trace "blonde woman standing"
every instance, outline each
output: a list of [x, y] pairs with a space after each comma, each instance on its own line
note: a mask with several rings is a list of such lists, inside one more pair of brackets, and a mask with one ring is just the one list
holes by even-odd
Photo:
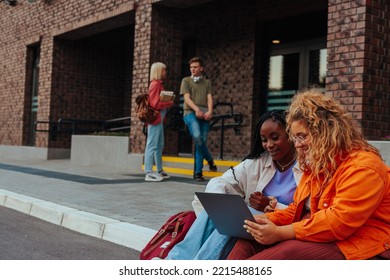
[[[149, 105], [159, 111], [159, 115], [155, 122], [147, 124], [147, 140], [145, 152], [145, 181], [152, 181], [157, 182], [161, 181], [165, 178], [171, 178], [163, 169], [162, 162], [162, 153], [164, 146], [164, 128], [163, 124], [167, 109], [173, 105], [174, 101], [165, 101], [167, 102], [160, 101], [160, 93], [164, 90], [163, 83], [167, 76], [166, 64], [159, 62], [157, 62], [152, 64], [150, 72], [149, 99]], [[153, 164], [156, 163], [157, 173], [153, 173]]]

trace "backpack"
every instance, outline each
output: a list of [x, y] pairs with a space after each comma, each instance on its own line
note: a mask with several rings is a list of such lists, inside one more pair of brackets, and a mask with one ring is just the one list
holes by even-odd
[[152, 123], [156, 121], [159, 115], [159, 111], [155, 109], [149, 105], [149, 95], [147, 94], [142, 94], [138, 96], [137, 96], [135, 101], [137, 105], [136, 112], [138, 118], [143, 122], [148, 123]]
[[195, 220], [196, 216], [194, 211], [184, 211], [176, 214], [170, 217], [167, 221], [159, 230], [155, 235], [147, 244], [141, 252], [140, 257], [141, 260], [149, 260], [155, 257], [163, 259], [167, 256], [170, 250], [178, 243], [183, 240], [186, 234]]

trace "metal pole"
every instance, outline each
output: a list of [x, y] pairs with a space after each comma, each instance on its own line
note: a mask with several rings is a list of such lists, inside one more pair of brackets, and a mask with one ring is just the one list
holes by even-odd
[[194, 169], [193, 175], [195, 175], [196, 165], [196, 145], [194, 142], [194, 166], [193, 171]]
[[222, 118], [221, 131], [221, 138], [220, 153], [220, 159], [223, 160], [223, 154], [224, 138], [224, 118]]

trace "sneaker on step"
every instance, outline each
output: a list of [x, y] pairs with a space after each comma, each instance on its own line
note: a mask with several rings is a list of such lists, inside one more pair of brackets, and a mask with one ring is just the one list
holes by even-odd
[[201, 182], [205, 181], [205, 179], [202, 174], [203, 173], [198, 173], [194, 175], [194, 179], [199, 182]]
[[217, 172], [217, 167], [214, 162], [213, 160], [212, 160], [208, 162], [209, 166], [209, 170], [212, 172]]
[[159, 176], [161, 175], [151, 173], [147, 173], [145, 177], [145, 181], [147, 181], [158, 182], [163, 181], [163, 177]]
[[163, 179], [167, 179], [172, 177], [164, 171], [165, 170], [163, 170], [159, 172], [159, 174]]

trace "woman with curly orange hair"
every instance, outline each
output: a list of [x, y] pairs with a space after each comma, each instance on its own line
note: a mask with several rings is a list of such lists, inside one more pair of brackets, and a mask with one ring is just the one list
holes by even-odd
[[390, 254], [390, 168], [384, 164], [378, 151], [366, 141], [342, 106], [330, 97], [316, 91], [309, 91], [296, 95], [292, 100], [287, 117], [287, 130], [298, 152], [298, 161], [303, 174], [294, 196], [294, 202], [285, 209], [257, 216], [255, 222], [246, 221], [244, 226], [257, 242], [239, 240], [229, 255], [228, 259], [374, 259], [388, 259]]

